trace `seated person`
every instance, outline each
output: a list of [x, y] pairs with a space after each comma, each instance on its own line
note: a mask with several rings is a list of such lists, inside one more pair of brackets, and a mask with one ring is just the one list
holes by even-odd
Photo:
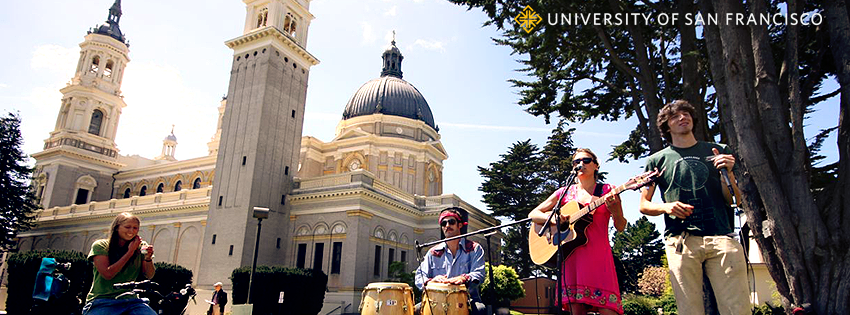
[[[415, 284], [423, 292], [428, 282], [466, 285], [470, 298], [470, 308], [473, 315], [483, 314], [486, 312], [478, 291], [478, 286], [484, 278], [484, 251], [481, 245], [464, 238], [459, 238], [436, 245], [430, 249], [417, 269], [415, 277]], [[462, 219], [461, 211], [466, 211], [456, 207], [452, 207], [442, 210], [438, 220], [445, 238], [453, 237], [461, 234], [461, 229], [469, 223]], [[416, 310], [418, 315], [421, 306], [417, 305]]]

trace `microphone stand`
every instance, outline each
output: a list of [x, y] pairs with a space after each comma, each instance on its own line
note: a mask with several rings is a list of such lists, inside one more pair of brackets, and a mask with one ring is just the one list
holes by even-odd
[[[583, 168], [583, 164], [580, 164], [575, 167], [566, 181], [565, 190], [559, 196], [545, 224], [537, 232], [539, 237], [544, 235], [549, 226], [549, 225], [554, 215], [556, 222], [556, 227], [560, 232], [561, 226], [560, 215], [561, 201], [564, 195], [569, 188], [570, 183], [574, 182], [577, 172]], [[556, 260], [557, 282], [556, 286], [557, 304], [557, 310], [556, 314], [563, 314], [563, 298], [562, 293], [564, 288], [562, 283], [563, 267], [560, 247], [556, 252]], [[553, 244], [560, 246], [561, 238], [561, 233], [555, 233], [555, 239], [553, 239]]]
[[[491, 254], [490, 241], [490, 237], [499, 231], [493, 231], [484, 235], [487, 242], [487, 249], [489, 265], [488, 271], [491, 288], [495, 293], [495, 286], [493, 270], [493, 263]], [[489, 297], [487, 302], [491, 308], [494, 303], [494, 296], [492, 293]], [[488, 310], [488, 314], [492, 314], [489, 309]]]
[[422, 259], [420, 250], [422, 248], [457, 239], [479, 234], [491, 232], [502, 228], [523, 223], [527, 222], [531, 220], [531, 218], [527, 218], [504, 224], [497, 226], [486, 228], [460, 235], [422, 244], [419, 244], [418, 240], [415, 241], [415, 246], [417, 253], [417, 260], [421, 261]]

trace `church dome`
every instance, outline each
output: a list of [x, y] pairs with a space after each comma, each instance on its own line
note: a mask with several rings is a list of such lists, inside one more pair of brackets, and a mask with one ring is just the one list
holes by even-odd
[[374, 79], [366, 83], [357, 90], [348, 102], [343, 113], [343, 119], [375, 114], [381, 114], [399, 116], [422, 121], [432, 128], [437, 129], [429, 105], [421, 93], [411, 84], [402, 78], [401, 64], [403, 57], [393, 40], [390, 46], [382, 53], [383, 67], [380, 78]]
[[343, 118], [347, 119], [359, 116], [381, 114], [399, 116], [422, 121], [431, 127], [436, 129], [431, 110], [424, 97], [413, 85], [402, 79], [392, 76], [385, 76], [367, 82], [356, 91], [347, 104], [343, 113]]

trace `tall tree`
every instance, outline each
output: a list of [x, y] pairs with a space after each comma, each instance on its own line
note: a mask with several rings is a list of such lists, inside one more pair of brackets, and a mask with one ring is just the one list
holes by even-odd
[[661, 266], [664, 253], [664, 246], [654, 223], [649, 222], [646, 216], [643, 216], [634, 223], [629, 223], [623, 232], [615, 232], [613, 236], [613, 242], [612, 251], [615, 261], [615, 265], [620, 286], [620, 290], [624, 293], [638, 293], [638, 283], [641, 275], [636, 271], [642, 271], [651, 266]]
[[[554, 112], [571, 122], [595, 118], [614, 120], [636, 115], [639, 123], [628, 139], [614, 149], [611, 156], [622, 161], [655, 152], [664, 146], [653, 123], [661, 103], [682, 97], [697, 104], [698, 116], [708, 126], [694, 126], [698, 140], [712, 139], [719, 133], [721, 140], [729, 145], [739, 161], [736, 173], [743, 195], [746, 218], [787, 310], [809, 303], [818, 314], [850, 314], [850, 251], [850, 233], [844, 226], [850, 225], [850, 132], [847, 122], [850, 103], [850, 14], [845, 0], [804, 1], [726, 0], [704, 1], [665, 0], [654, 2], [630, 2], [619, 0], [564, 1], [544, 0], [530, 4], [544, 19], [532, 32], [526, 32], [513, 20], [527, 4], [519, 2], [476, 0], [449, 0], [483, 10], [504, 36], [494, 40], [529, 58], [521, 61], [534, 81], [513, 80], [529, 113], [548, 117]], [[693, 24], [661, 25], [655, 21], [626, 26], [548, 24], [548, 17], [577, 12], [594, 13], [647, 13], [651, 16], [675, 12], [697, 12], [705, 16], [717, 14], [719, 24], [705, 25], [694, 43]], [[822, 136], [807, 144], [804, 127], [814, 105], [839, 93], [841, 98], [836, 123], [838, 161], [825, 167], [814, 167], [809, 148], [822, 145]], [[823, 17], [821, 25], [749, 25], [724, 21], [727, 14], [759, 15], [781, 13], [784, 5], [785, 14], [816, 13]], [[816, 95], [829, 75], [834, 75], [841, 87], [837, 91]], [[582, 80], [593, 83], [591, 88], [579, 92], [573, 89]]]
[[[495, 216], [505, 217], [510, 220], [519, 220], [527, 217], [529, 211], [535, 207], [541, 200], [541, 192], [543, 180], [539, 174], [541, 163], [538, 147], [527, 140], [514, 143], [505, 154], [500, 155], [501, 160], [492, 163], [487, 167], [478, 167], [480, 175], [485, 179], [479, 189], [483, 194], [484, 201]], [[504, 238], [505, 244], [502, 254], [502, 262], [513, 267], [521, 277], [531, 277], [533, 270], [540, 269], [531, 262], [528, 247], [528, 225], [522, 224], [510, 227]]]
[[567, 185], [567, 180], [573, 167], [570, 159], [575, 153], [575, 149], [572, 138], [575, 128], [571, 128], [567, 129], [567, 121], [561, 120], [553, 130], [541, 152], [542, 161], [541, 170], [545, 185], [544, 194], [549, 194], [559, 188]]
[[[835, 183], [821, 206], [816, 203], [811, 181], [812, 162], [807, 155], [808, 149], [803, 130], [806, 108], [803, 88], [808, 85], [805, 79], [801, 84], [798, 26], [790, 25], [783, 37], [787, 43], [784, 53], [779, 55], [770, 43], [772, 36], [764, 25], [719, 25], [718, 30], [723, 54], [712, 58], [711, 62], [721, 64], [727, 78], [726, 92], [730, 101], [730, 125], [734, 127], [740, 164], [737, 174], [743, 191], [747, 220], [787, 309], [809, 303], [817, 314], [846, 314], [850, 312], [849, 265], [850, 255], [846, 250], [850, 236], [842, 226], [850, 222], [850, 203], [847, 198], [849, 170], [847, 135], [842, 136], [850, 91], [845, 91], [849, 80], [842, 81], [842, 73], [850, 74], [850, 59], [845, 49], [850, 38], [847, 9], [843, 1], [826, 2], [824, 14], [828, 24], [831, 51], [836, 66], [834, 70], [842, 86], [838, 124], [838, 170]], [[713, 2], [715, 12], [724, 15], [728, 13], [763, 14], [770, 10], [764, 0], [753, 1], [745, 8], [739, 1], [723, 0]], [[789, 12], [803, 12], [802, 3], [792, 0], [787, 3]], [[776, 71], [780, 63], [782, 72]], [[773, 59], [778, 56], [782, 62]]]
[[26, 231], [35, 226], [34, 222], [35, 218], [34, 212], [39, 208], [34, 195], [29, 185], [31, 178], [32, 169], [25, 164], [27, 157], [21, 149], [22, 141], [20, 129], [20, 119], [17, 114], [10, 113], [6, 116], [0, 117], [0, 248], [7, 249], [16, 245], [15, 240], [17, 233]]

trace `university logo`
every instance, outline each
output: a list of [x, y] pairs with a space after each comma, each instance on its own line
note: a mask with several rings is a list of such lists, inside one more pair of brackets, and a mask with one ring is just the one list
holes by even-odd
[[541, 22], [542, 18], [528, 5], [527, 5], [514, 20], [528, 33], [531, 33], [535, 26]]

